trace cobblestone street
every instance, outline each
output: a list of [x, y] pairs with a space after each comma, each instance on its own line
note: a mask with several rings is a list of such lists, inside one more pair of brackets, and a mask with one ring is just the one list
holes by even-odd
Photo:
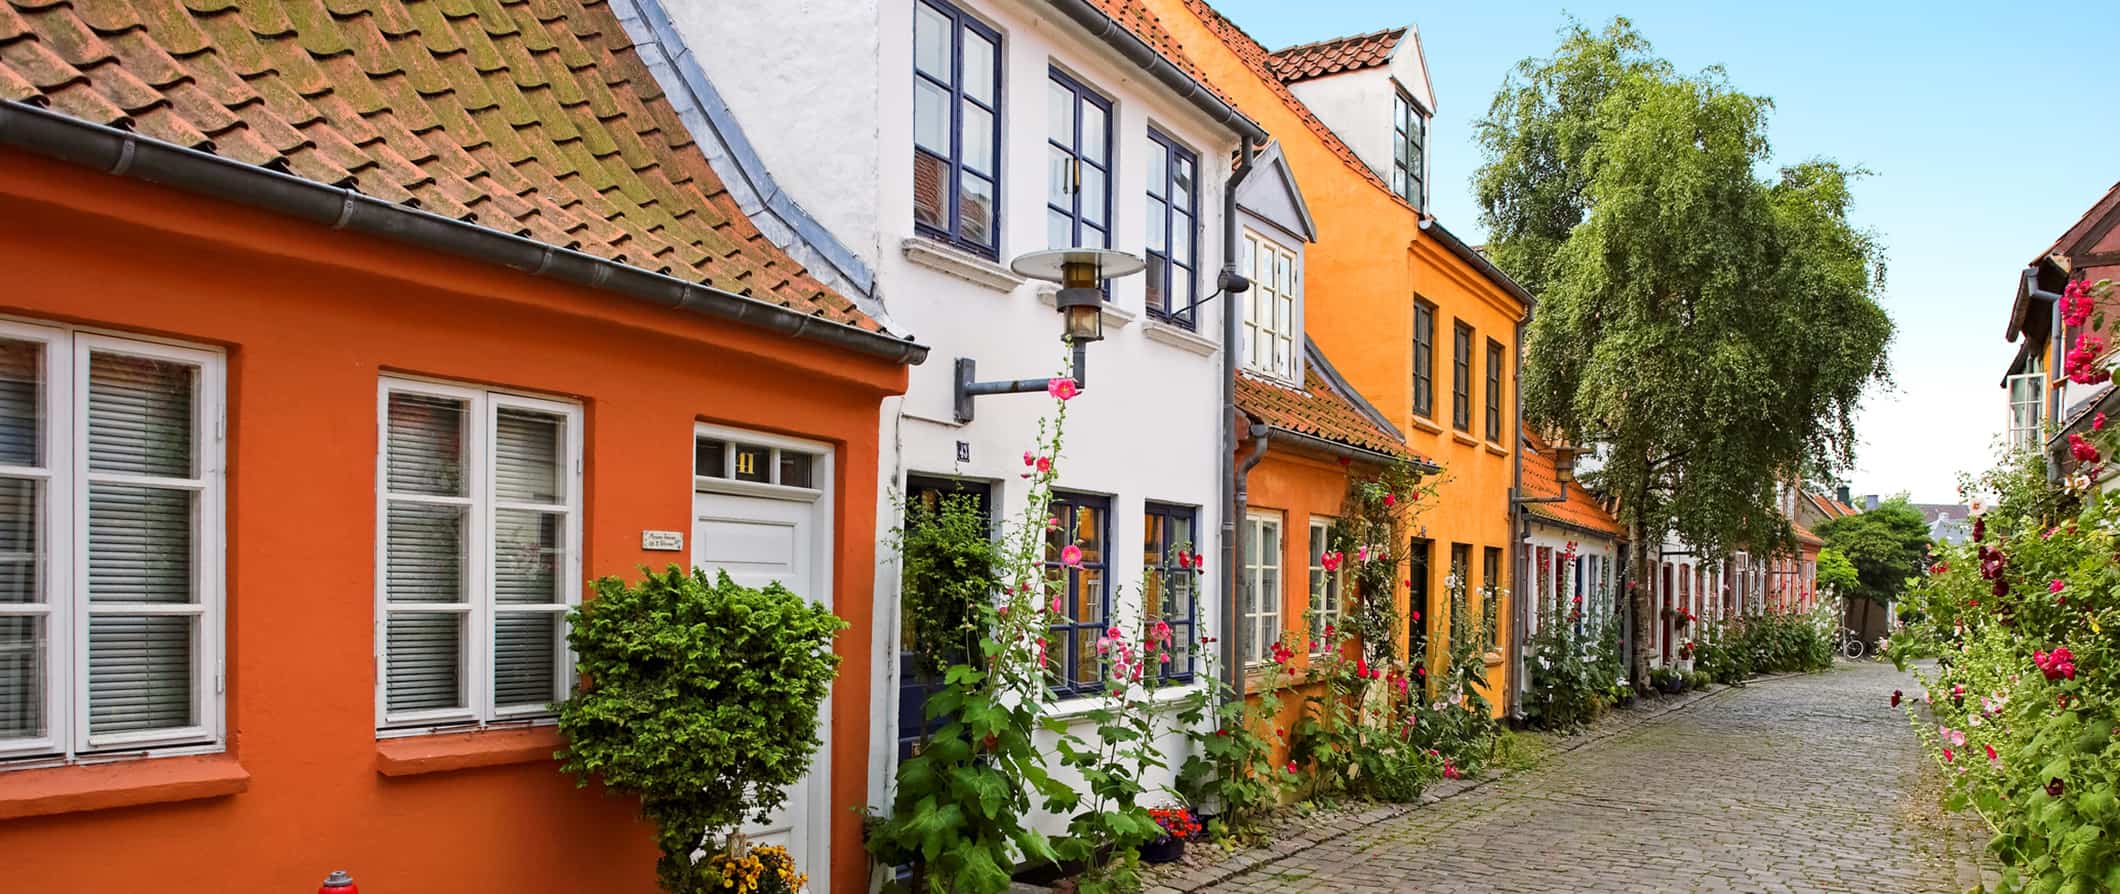
[[1958, 822], [1938, 822], [1913, 735], [1884, 701], [1892, 688], [1918, 689], [1888, 665], [1863, 663], [1824, 674], [1758, 681], [1551, 757], [1532, 769], [1322, 843], [1196, 890], [1236, 892], [1388, 892], [1411, 891], [1586, 892], [1956, 892], [1977, 883], [1977, 840]]

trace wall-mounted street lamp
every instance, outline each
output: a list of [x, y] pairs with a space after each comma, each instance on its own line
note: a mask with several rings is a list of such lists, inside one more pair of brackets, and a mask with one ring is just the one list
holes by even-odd
[[[1073, 248], [1032, 252], [1013, 259], [1009, 268], [1020, 276], [1061, 284], [1054, 302], [1063, 319], [1063, 334], [1071, 349], [1071, 375], [1078, 388], [1086, 388], [1086, 344], [1103, 339], [1102, 325], [1103, 285], [1108, 280], [1137, 273], [1146, 268], [1144, 259], [1111, 249]], [[1049, 379], [1045, 378], [976, 382], [975, 361], [961, 356], [955, 360], [954, 416], [960, 424], [974, 419], [973, 398], [984, 395], [1037, 392], [1047, 389]]]

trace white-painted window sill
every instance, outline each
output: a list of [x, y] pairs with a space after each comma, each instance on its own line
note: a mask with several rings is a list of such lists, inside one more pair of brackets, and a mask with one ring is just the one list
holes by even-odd
[[[1110, 700], [1102, 696], [1079, 696], [1062, 700], [1048, 707], [1045, 717], [1064, 722], [1072, 722], [1084, 719], [1089, 712], [1108, 705]], [[1180, 685], [1166, 685], [1152, 693], [1152, 700], [1159, 708], [1170, 707], [1181, 700], [1204, 691], [1204, 686], [1197, 678], [1194, 683]]]
[[908, 261], [980, 285], [1005, 293], [1012, 291], [1027, 280], [993, 261], [926, 238], [914, 237], [902, 241], [902, 250]]
[[1220, 345], [1216, 340], [1180, 326], [1150, 317], [1144, 324], [1143, 333], [1152, 340], [1177, 347], [1203, 357], [1211, 357], [1219, 351]]

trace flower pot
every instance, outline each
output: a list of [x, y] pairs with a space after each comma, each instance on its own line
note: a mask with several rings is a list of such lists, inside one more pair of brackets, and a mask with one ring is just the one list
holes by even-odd
[[1682, 693], [1686, 687], [1683, 678], [1672, 678], [1665, 681], [1661, 688], [1664, 693], [1673, 695]]
[[1162, 864], [1176, 861], [1183, 857], [1185, 841], [1174, 836], [1167, 835], [1141, 846], [1141, 855], [1143, 862], [1151, 864]]

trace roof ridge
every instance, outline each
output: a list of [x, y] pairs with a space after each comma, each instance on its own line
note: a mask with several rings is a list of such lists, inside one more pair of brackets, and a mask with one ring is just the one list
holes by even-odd
[[1402, 35], [1409, 30], [1409, 26], [1388, 27], [1369, 32], [1322, 39], [1293, 45], [1277, 50], [1268, 51], [1270, 55], [1277, 56], [1294, 51], [1315, 48], [1340, 43], [1363, 39], [1379, 37], [1395, 32]]

